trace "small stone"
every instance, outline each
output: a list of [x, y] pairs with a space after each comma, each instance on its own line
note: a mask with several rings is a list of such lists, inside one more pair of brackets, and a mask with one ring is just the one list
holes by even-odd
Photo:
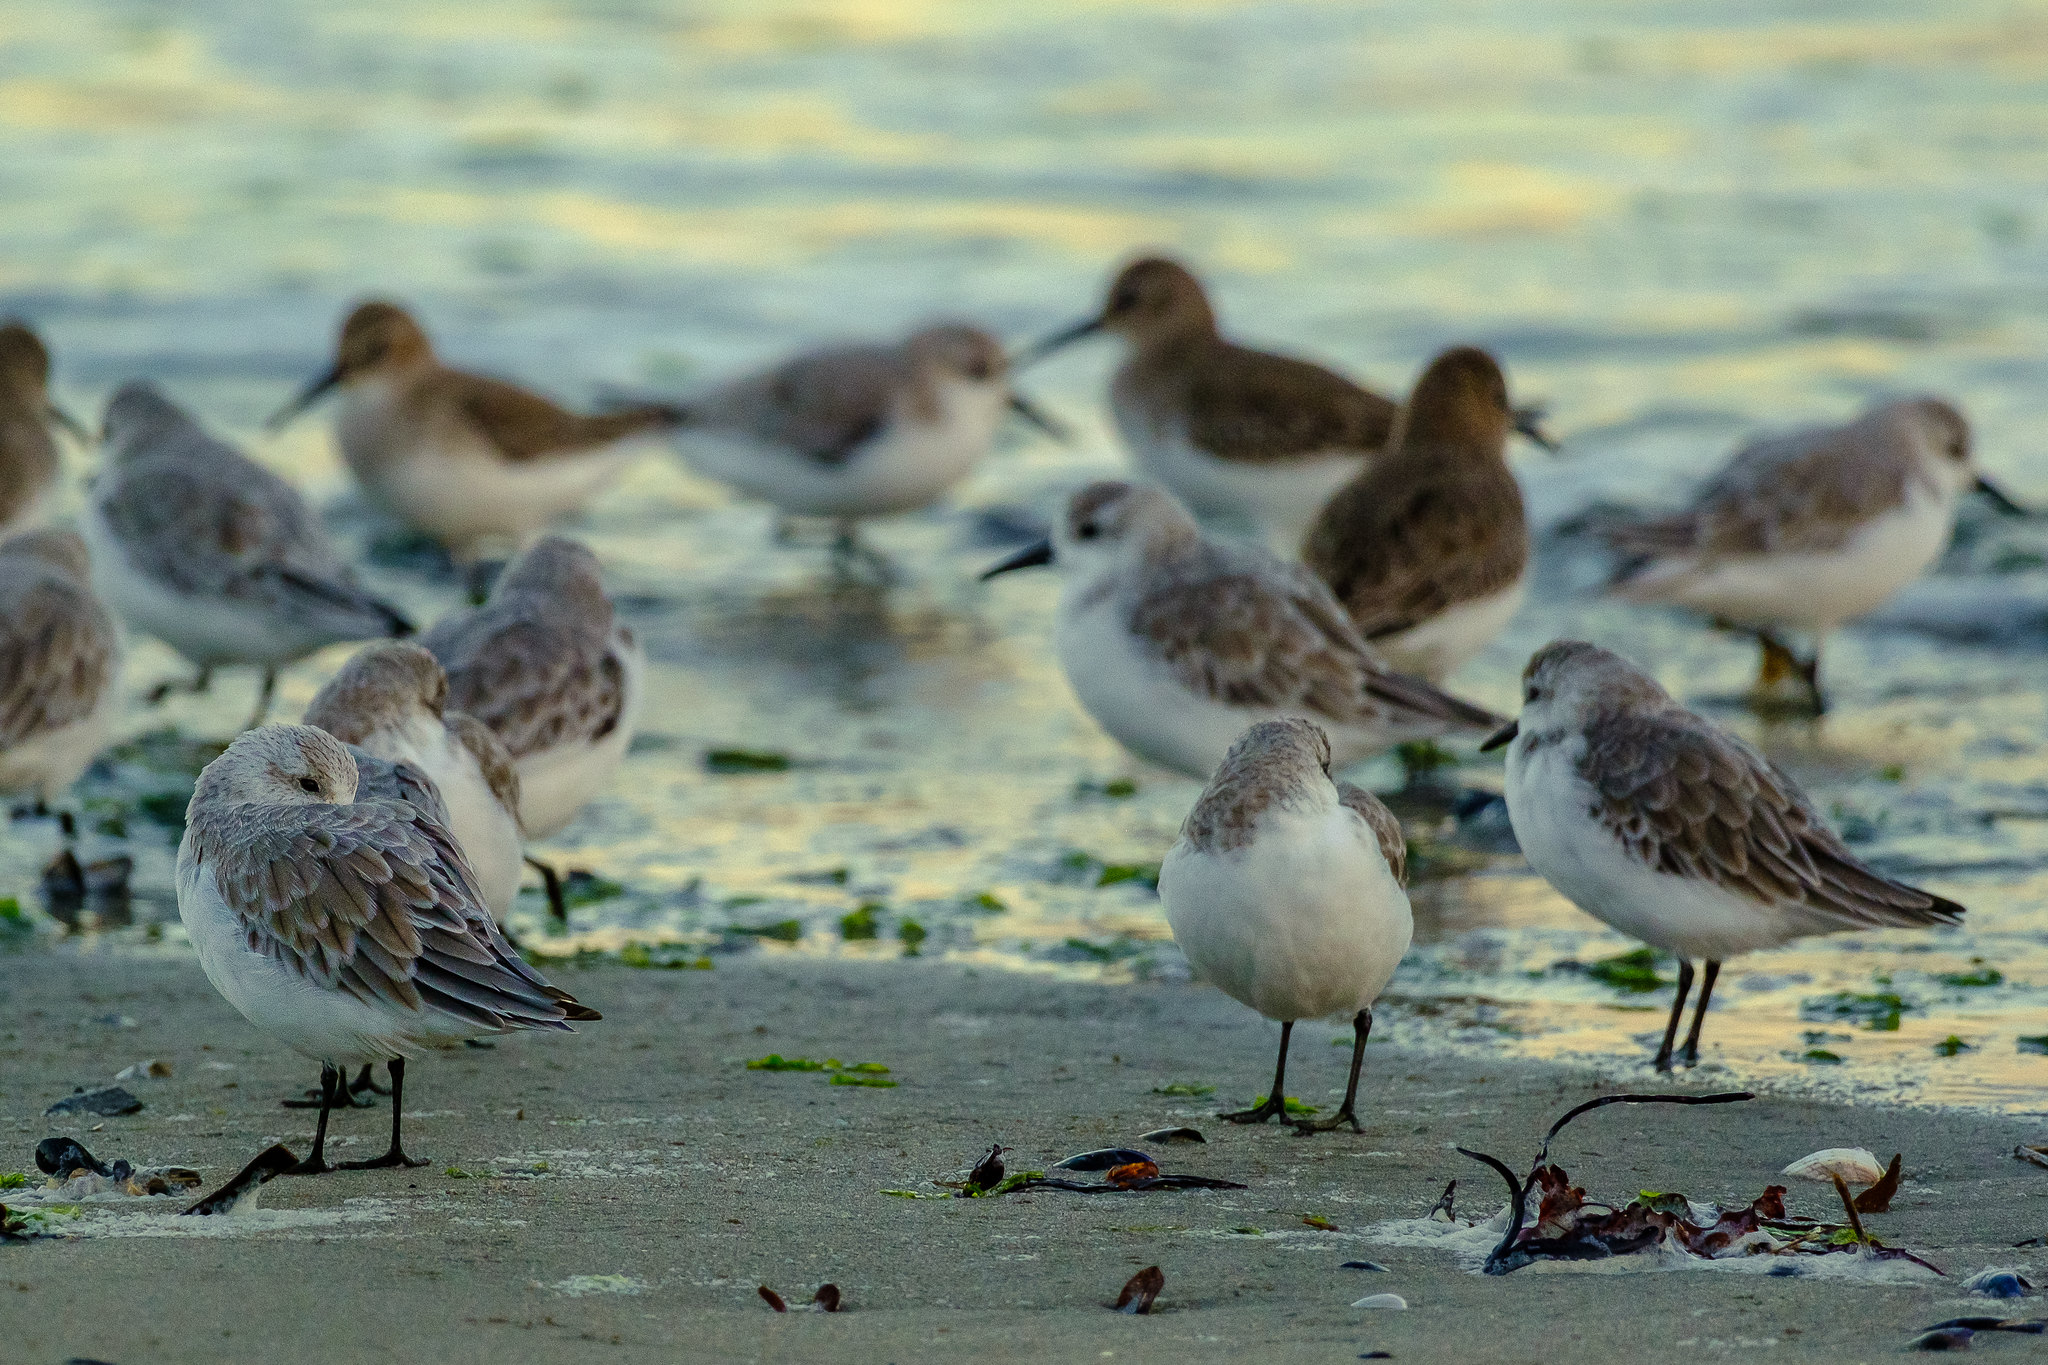
[[1368, 1296], [1354, 1302], [1351, 1306], [1357, 1309], [1373, 1309], [1406, 1310], [1409, 1306], [1406, 1300], [1397, 1294], [1382, 1293]]

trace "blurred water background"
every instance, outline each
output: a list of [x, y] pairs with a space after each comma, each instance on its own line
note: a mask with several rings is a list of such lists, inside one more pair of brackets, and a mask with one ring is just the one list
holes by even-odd
[[[377, 584], [428, 620], [459, 599], [355, 504], [320, 420], [268, 437], [260, 420], [321, 363], [345, 306], [374, 292], [415, 306], [448, 357], [585, 403], [609, 384], [677, 393], [795, 346], [961, 315], [1021, 342], [1092, 308], [1109, 269], [1135, 249], [1170, 247], [1206, 272], [1233, 333], [1326, 359], [1391, 392], [1447, 343], [1495, 347], [1521, 396], [1547, 400], [1566, 455], [1515, 454], [1542, 537], [1531, 605], [1454, 687], [1509, 711], [1527, 653], [1561, 633], [1613, 645], [1762, 745], [1809, 786], [1864, 856], [1968, 904], [1964, 930], [1825, 939], [1739, 961], [1723, 979], [1708, 1064], [1744, 1081], [1833, 1095], [2034, 1109], [2048, 1077], [2048, 526], [1971, 513], [1941, 575], [1835, 643], [1827, 667], [1837, 709], [1821, 724], [1766, 724], [1739, 706], [1753, 650], [1674, 618], [1595, 601], [1601, 557], [1564, 529], [1601, 503], [1668, 504], [1756, 429], [1845, 417], [1877, 396], [1931, 390], [1958, 398], [1976, 425], [1983, 464], [2022, 497], [2048, 506], [2048, 177], [2048, 9], [2015, 3], [1312, 3], [866, 2], [310, 3], [0, 3], [0, 310], [29, 318], [53, 344], [59, 396], [91, 414], [119, 380], [148, 375], [318, 498]], [[1018, 433], [948, 506], [871, 532], [902, 572], [888, 590], [835, 581], [820, 550], [769, 546], [769, 518], [652, 452], [572, 530], [595, 546], [656, 664], [641, 736], [616, 787], [546, 851], [582, 869], [572, 933], [552, 934], [530, 893], [515, 923], [535, 951], [697, 965], [733, 951], [921, 955], [1112, 979], [1184, 971], [1147, 882], [1198, 786], [1134, 764], [1072, 703], [1049, 651], [1051, 578], [972, 579], [1075, 484], [1121, 464], [1102, 403], [1109, 347], [1064, 353], [1024, 383], [1081, 433], [1070, 449]], [[1643, 1066], [1668, 1000], [1669, 964], [1600, 964], [1633, 946], [1572, 909], [1487, 836], [1413, 802], [1419, 936], [1375, 1035], [1443, 1048]], [[212, 696], [130, 713], [127, 743], [85, 781], [85, 858], [134, 857], [133, 901], [47, 916], [37, 886], [57, 834], [35, 822], [0, 831], [0, 973], [32, 971], [41, 952], [182, 952], [169, 871], [190, 778], [246, 714], [254, 679], [223, 678]], [[278, 715], [294, 717], [346, 648], [290, 671]], [[129, 691], [184, 669], [160, 645], [135, 644]], [[1468, 756], [1442, 783], [1498, 788], [1499, 766]]]

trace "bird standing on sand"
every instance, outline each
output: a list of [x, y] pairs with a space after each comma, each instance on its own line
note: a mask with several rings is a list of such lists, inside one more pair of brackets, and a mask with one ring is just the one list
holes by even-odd
[[0, 326], [0, 538], [39, 523], [58, 484], [62, 466], [51, 426], [54, 421], [82, 440], [87, 439], [81, 425], [47, 396], [51, 357], [39, 337], [23, 323], [9, 322]]
[[398, 519], [439, 542], [457, 562], [472, 562], [484, 542], [503, 540], [515, 548], [591, 499], [635, 457], [634, 441], [671, 424], [667, 408], [643, 405], [600, 415], [579, 415], [515, 384], [446, 367], [438, 360], [424, 330], [405, 310], [389, 302], [371, 301], [356, 307], [342, 325], [334, 363], [270, 419], [277, 430], [331, 389], [342, 390], [335, 434], [343, 457], [367, 494]]
[[130, 381], [111, 397], [104, 419], [105, 461], [90, 498], [83, 526], [100, 595], [129, 626], [163, 641], [199, 668], [190, 685], [160, 684], [148, 697], [153, 705], [174, 690], [205, 691], [217, 666], [261, 666], [264, 679], [251, 725], [260, 724], [272, 700], [278, 669], [335, 642], [407, 635], [413, 628], [400, 611], [363, 590], [295, 488], [213, 436], [146, 382]]
[[1399, 670], [1439, 684], [1495, 637], [1517, 610], [1525, 596], [1529, 542], [1520, 488], [1506, 461], [1506, 441], [1517, 420], [1499, 364], [1484, 350], [1462, 347], [1444, 352], [1426, 368], [1398, 419], [1388, 450], [1330, 498], [1302, 545], [1302, 559], [1331, 589], [1366, 638]]
[[524, 1029], [569, 1030], [569, 1023], [602, 1017], [538, 976], [501, 937], [425, 777], [406, 765], [384, 765], [312, 726], [270, 725], [244, 733], [200, 773], [176, 862], [180, 916], [210, 982], [246, 1019], [321, 1065], [322, 1106], [312, 1150], [291, 1172], [312, 1175], [332, 1169], [323, 1156], [329, 1111], [346, 1095], [345, 1067], [386, 1061], [393, 1087], [390, 1147], [379, 1158], [339, 1164], [348, 1169], [422, 1165], [404, 1154], [401, 1139], [405, 1061], [424, 1049]]
[[1292, 1027], [1297, 1020], [1343, 1013], [1354, 1022], [1354, 1045], [1344, 1102], [1330, 1119], [1296, 1123], [1302, 1133], [1360, 1126], [1355, 1109], [1362, 1060], [1372, 1024], [1371, 1006], [1391, 979], [1412, 938], [1413, 922], [1404, 882], [1405, 845], [1398, 819], [1371, 793], [1331, 778], [1332, 749], [1322, 728], [1306, 720], [1292, 719], [1257, 723], [1233, 746], [1194, 807], [1161, 867], [1157, 889], [1175, 939], [1198, 974], [1241, 1003], [1283, 1025], [1273, 1084], [1262, 1104], [1221, 1117], [1245, 1124], [1285, 1116], [1285, 1070]]
[[[119, 705], [120, 642], [113, 621], [91, 591], [89, 556], [83, 539], [69, 531], [30, 531], [0, 542], [0, 796], [31, 795], [35, 806], [16, 815], [45, 815], [107, 744]], [[76, 833], [69, 811], [58, 816], [66, 837]]]
[[[529, 839], [545, 839], [560, 831], [612, 779], [630, 745], [644, 691], [645, 655], [630, 628], [617, 621], [594, 554], [575, 541], [548, 535], [507, 565], [484, 605], [443, 618], [419, 640], [446, 669], [449, 705], [487, 725], [513, 759], [519, 774], [519, 819]], [[551, 908], [559, 918], [566, 915], [558, 874], [550, 865], [528, 858], [546, 881]]]
[[1524, 705], [1520, 718], [1486, 741], [1486, 749], [1508, 745], [1505, 797], [1515, 836], [1533, 868], [1583, 911], [1681, 961], [1677, 991], [1655, 1065], [1670, 1070], [1677, 1032], [1698, 961], [1706, 962], [1700, 996], [1680, 1060], [1696, 1064], [1703, 1021], [1721, 964], [1727, 958], [1812, 935], [1862, 929], [1958, 925], [1964, 907], [1884, 876], [1857, 860], [1794, 783], [1744, 742], [1676, 703], [1652, 678], [1619, 656], [1583, 642], [1559, 641], [1538, 650], [1524, 672]]
[[501, 927], [519, 888], [524, 844], [518, 815], [520, 782], [513, 758], [487, 726], [470, 715], [446, 708], [448, 681], [439, 661], [421, 645], [409, 641], [371, 644], [357, 653], [318, 693], [306, 710], [302, 723], [319, 728], [387, 763], [412, 765], [430, 779], [447, 811], [447, 822], [476, 877], [484, 901]]
[[[1761, 648], [1759, 689], [1795, 675], [1803, 682], [1816, 713], [1826, 706], [1819, 679], [1820, 648], [1828, 632], [1879, 607], [1932, 566], [1950, 540], [1962, 494], [1975, 489], [2008, 514], [2024, 511], [1973, 466], [1969, 425], [1955, 406], [1935, 398], [1921, 398], [1878, 405], [1847, 425], [1807, 429], [1756, 441], [1739, 451], [1682, 512], [1609, 530], [1608, 538], [1626, 558], [1609, 586], [1625, 600], [1686, 607], [1755, 636]], [[1803, 661], [1777, 636], [1785, 627], [1813, 633], [1813, 652]]]
[[900, 343], [828, 347], [803, 353], [674, 408], [676, 448], [696, 471], [770, 504], [785, 516], [823, 516], [839, 523], [835, 553], [845, 559], [861, 552], [854, 531], [859, 520], [923, 509], [968, 475], [988, 455], [1002, 418], [1012, 411], [1058, 438], [1063, 434], [1009, 387], [1009, 362], [996, 339], [973, 326], [945, 324], [922, 328]]
[[1101, 481], [1074, 493], [1051, 541], [1028, 547], [986, 571], [983, 578], [1050, 562], [1062, 572], [1055, 643], [1066, 675], [1081, 703], [1104, 729], [1141, 757], [1205, 780], [1250, 723], [1291, 715], [1313, 720], [1325, 728], [1341, 762], [1352, 761], [1405, 740], [1487, 729], [1499, 718], [1387, 667], [1362, 638], [1325, 586], [1304, 568], [1252, 545], [1206, 539], [1186, 510], [1163, 488]]

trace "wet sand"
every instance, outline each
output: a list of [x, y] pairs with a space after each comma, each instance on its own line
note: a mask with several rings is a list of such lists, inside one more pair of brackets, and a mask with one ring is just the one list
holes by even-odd
[[[759, 951], [699, 972], [560, 966], [557, 979], [609, 1016], [579, 1033], [430, 1056], [411, 1068], [407, 1146], [429, 1167], [273, 1181], [254, 1217], [172, 1220], [164, 1207], [113, 1209], [128, 1232], [0, 1246], [0, 1332], [12, 1361], [466, 1360], [1341, 1360], [1384, 1349], [1396, 1360], [1687, 1360], [1744, 1355], [1846, 1362], [1890, 1357], [1933, 1321], [1999, 1306], [1963, 1297], [1954, 1280], [2040, 1257], [2011, 1246], [2048, 1228], [2048, 1174], [2011, 1158], [2013, 1143], [2041, 1135], [2023, 1119], [1772, 1099], [1708, 1109], [1613, 1108], [1577, 1121], [1555, 1156], [1597, 1195], [1656, 1188], [1734, 1202], [1754, 1197], [1793, 1157], [1836, 1144], [1905, 1152], [1909, 1184], [1873, 1230], [1951, 1272], [1951, 1282], [1892, 1285], [1593, 1267], [1535, 1268], [1501, 1280], [1465, 1273], [1437, 1251], [1373, 1245], [1363, 1228], [1424, 1213], [1453, 1175], [1467, 1215], [1498, 1208], [1499, 1182], [1448, 1149], [1475, 1144], [1523, 1167], [1548, 1122], [1580, 1099], [1641, 1085], [1533, 1063], [1428, 1057], [1388, 1045], [1369, 1049], [1365, 1134], [1307, 1138], [1216, 1123], [1212, 1111], [1263, 1091], [1277, 1033], [1210, 989], [1169, 982], [1103, 987], [923, 961], [824, 962]], [[194, 1165], [215, 1183], [273, 1139], [305, 1146], [312, 1116], [277, 1107], [314, 1070], [251, 1029], [212, 993], [193, 961], [66, 950], [0, 958], [0, 1169], [30, 1169], [34, 1142], [56, 1131], [79, 1136], [100, 1158]], [[1244, 1191], [921, 1201], [881, 1194], [957, 1175], [999, 1139], [1024, 1170], [1173, 1123], [1200, 1127], [1208, 1145], [1149, 1146], [1167, 1169], [1242, 1180]], [[148, 1106], [135, 1116], [67, 1123], [40, 1117], [48, 1103], [149, 1057], [173, 1062], [172, 1077], [128, 1083]], [[1334, 1105], [1345, 1059], [1332, 1025], [1298, 1027], [1289, 1093]], [[895, 1089], [833, 1086], [822, 1073], [748, 1071], [743, 1062], [769, 1053], [887, 1064]], [[1119, 1317], [1105, 1307], [1131, 1273], [1155, 1263], [1167, 1281], [1153, 1316]], [[847, 1312], [776, 1317], [755, 1296], [760, 1283], [799, 1303], [826, 1280], [845, 1291]], [[339, 1115], [341, 1158], [378, 1151], [388, 1109]], [[1793, 1210], [1829, 1216], [1834, 1197], [1799, 1184]], [[1353, 1310], [1356, 1298], [1398, 1292], [1409, 1312]], [[1208, 1100], [1155, 1094], [1174, 1082], [1217, 1085]], [[1338, 1268], [1357, 1256], [1385, 1263], [1386, 1275]], [[2037, 1339], [2005, 1338], [1982, 1347], [2025, 1352]]]

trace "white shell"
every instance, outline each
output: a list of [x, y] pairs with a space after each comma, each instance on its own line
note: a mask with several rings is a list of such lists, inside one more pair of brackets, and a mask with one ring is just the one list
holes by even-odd
[[1354, 1303], [1351, 1307], [1362, 1309], [1382, 1309], [1405, 1310], [1409, 1305], [1401, 1296], [1390, 1293], [1381, 1293], [1362, 1298]]
[[1790, 1177], [1828, 1183], [1832, 1174], [1839, 1174], [1847, 1186], [1874, 1184], [1886, 1174], [1886, 1166], [1866, 1148], [1834, 1148], [1816, 1151], [1786, 1166], [1780, 1174]]

